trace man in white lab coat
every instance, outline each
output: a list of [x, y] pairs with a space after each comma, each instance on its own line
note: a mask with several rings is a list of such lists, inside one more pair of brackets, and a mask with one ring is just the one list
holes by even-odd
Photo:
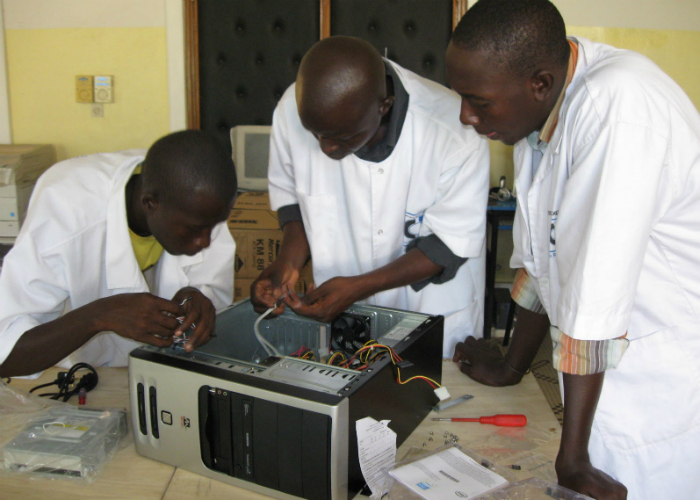
[[518, 199], [511, 266], [519, 269], [513, 295], [519, 306], [514, 340], [505, 360], [473, 338], [459, 344], [454, 357], [467, 375], [490, 385], [517, 384], [550, 326], [555, 348], [553, 362], [562, 375], [565, 409], [562, 439], [556, 466], [559, 483], [597, 499], [634, 499], [697, 498], [700, 484], [696, 468], [700, 437], [700, 223], [700, 116], [690, 100], [669, 77], [644, 56], [579, 38], [566, 38], [564, 23], [555, 7], [546, 0], [481, 0], [461, 19], [447, 52], [448, 81], [462, 97], [461, 120], [488, 137], [515, 145], [515, 183]]
[[452, 111], [460, 99], [445, 87], [420, 77], [381, 56], [368, 42], [353, 37], [332, 37], [317, 43], [303, 58], [295, 84], [287, 90], [274, 112], [269, 173], [269, 186], [272, 208], [278, 210], [285, 237], [277, 259], [252, 286], [252, 298], [262, 311], [294, 285], [300, 269], [311, 255], [316, 288], [300, 300], [290, 296], [285, 302], [298, 313], [328, 322], [355, 302], [363, 300], [371, 304], [446, 316], [444, 354], [449, 357], [463, 334], [480, 335], [483, 325], [485, 211], [488, 191], [489, 161], [488, 144], [470, 128], [462, 125]]
[[184, 348], [189, 351], [210, 339], [215, 321], [215, 309], [232, 303], [234, 242], [224, 222], [235, 200], [237, 185], [234, 166], [229, 154], [215, 139], [199, 131], [183, 131], [161, 138], [150, 149], [91, 155], [64, 161], [48, 169], [36, 184], [25, 220], [14, 246], [5, 258], [0, 280], [0, 376], [30, 375], [58, 363], [68, 367], [80, 361], [97, 365], [126, 366], [129, 351], [143, 343], [168, 347], [179, 335], [189, 337]]

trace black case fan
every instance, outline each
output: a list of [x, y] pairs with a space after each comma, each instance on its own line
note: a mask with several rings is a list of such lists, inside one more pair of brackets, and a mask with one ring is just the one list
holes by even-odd
[[333, 351], [341, 351], [350, 356], [365, 345], [371, 338], [370, 317], [357, 314], [347, 313], [343, 313], [331, 322], [331, 347]]

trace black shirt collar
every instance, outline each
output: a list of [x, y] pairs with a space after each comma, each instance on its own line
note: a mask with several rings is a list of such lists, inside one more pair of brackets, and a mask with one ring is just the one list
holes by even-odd
[[364, 147], [355, 152], [356, 156], [363, 160], [376, 163], [386, 160], [392, 153], [398, 141], [406, 118], [409, 101], [409, 96], [398, 75], [390, 62], [385, 60], [386, 75], [393, 85], [394, 102], [390, 110], [389, 122], [387, 125], [387, 131], [383, 139], [379, 142], [371, 147]]

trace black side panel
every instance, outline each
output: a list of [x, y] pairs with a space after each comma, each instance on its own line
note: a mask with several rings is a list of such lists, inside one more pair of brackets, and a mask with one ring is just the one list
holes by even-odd
[[[350, 423], [369, 416], [378, 421], [391, 420], [389, 426], [397, 435], [397, 446], [401, 445], [411, 433], [424, 419], [438, 401], [431, 386], [423, 380], [418, 379], [404, 385], [397, 384], [395, 367], [389, 363], [372, 376], [368, 382], [349, 398], [350, 404]], [[426, 376], [440, 383], [442, 370], [442, 353], [444, 320], [443, 316], [437, 316], [409, 335], [409, 339], [401, 342], [396, 349], [402, 358], [411, 362], [414, 366], [401, 370], [401, 379], [406, 380], [417, 375]], [[349, 463], [348, 474], [349, 488], [351, 492], [359, 491], [365, 483], [359, 464], [355, 425], [351, 425], [349, 440]]]
[[254, 402], [253, 423], [253, 465], [255, 473], [255, 482], [259, 485], [279, 490], [278, 451], [278, 444], [276, 432], [278, 419], [278, 405], [269, 401], [256, 398]]
[[279, 485], [280, 491], [296, 496], [303, 496], [302, 479], [302, 418], [303, 410], [285, 405], [278, 405], [278, 425], [277, 429], [279, 448], [278, 460], [279, 476]]
[[331, 496], [330, 487], [330, 447], [331, 417], [308, 411], [303, 411], [302, 426], [302, 448], [301, 459], [303, 490], [303, 498], [310, 500], [330, 500]]

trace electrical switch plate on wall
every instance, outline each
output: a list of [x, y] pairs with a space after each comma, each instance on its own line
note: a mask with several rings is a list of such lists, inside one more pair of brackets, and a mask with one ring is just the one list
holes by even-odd
[[109, 103], [113, 102], [113, 76], [100, 76], [96, 75], [94, 78], [94, 103]]
[[104, 113], [103, 104], [101, 103], [93, 103], [91, 107], [91, 116], [94, 117], [104, 117]]
[[93, 94], [94, 90], [93, 77], [92, 75], [76, 75], [76, 102], [81, 103], [93, 103]]

